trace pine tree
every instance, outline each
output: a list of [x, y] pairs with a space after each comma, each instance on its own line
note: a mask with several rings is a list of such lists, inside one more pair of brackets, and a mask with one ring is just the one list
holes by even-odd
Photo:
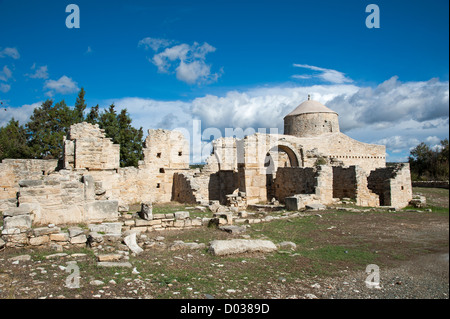
[[74, 110], [70, 109], [63, 100], [53, 105], [53, 100], [47, 100], [38, 108], [34, 109], [29, 121], [26, 125], [28, 140], [28, 144], [31, 150], [31, 155], [33, 158], [56, 159], [61, 157], [63, 146], [63, 138], [67, 133], [71, 125], [76, 123], [76, 116], [74, 116]]
[[80, 123], [84, 121], [85, 119], [84, 112], [86, 108], [87, 105], [86, 105], [84, 97], [85, 97], [85, 92], [84, 88], [81, 88], [77, 97], [74, 109], [74, 123]]
[[108, 109], [109, 110], [104, 110], [100, 116], [99, 123], [100, 128], [104, 129], [107, 137], [112, 139], [113, 143], [118, 144], [120, 143], [120, 128], [117, 116], [117, 113], [115, 109], [115, 105], [111, 104]]
[[118, 120], [120, 129], [119, 140], [121, 146], [120, 148], [121, 158], [120, 162], [122, 167], [131, 166], [138, 167], [138, 161], [143, 159], [142, 147], [143, 133], [142, 126], [139, 130], [130, 125], [132, 121], [128, 114], [126, 109], [123, 109], [118, 116]]
[[22, 159], [23, 158], [30, 158], [31, 152], [27, 144], [26, 134], [25, 130], [23, 126], [19, 125], [19, 121], [15, 121], [13, 117], [5, 127], [0, 127], [0, 161], [6, 158]]
[[142, 148], [143, 138], [143, 132], [142, 128], [136, 130], [131, 124], [132, 120], [125, 108], [118, 115], [115, 109], [115, 105], [111, 104], [108, 110], [106, 110], [99, 116], [99, 127], [105, 130], [105, 135], [109, 138], [116, 144], [120, 144], [120, 167], [134, 166], [138, 167], [138, 161], [143, 158]]
[[93, 124], [98, 124], [100, 119], [99, 110], [99, 105], [97, 104], [96, 106], [92, 107], [90, 111], [87, 115], [85, 119], [86, 122]]

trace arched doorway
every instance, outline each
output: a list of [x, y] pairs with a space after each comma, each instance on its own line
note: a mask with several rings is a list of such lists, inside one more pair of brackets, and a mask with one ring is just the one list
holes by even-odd
[[276, 176], [276, 172], [279, 167], [303, 167], [303, 162], [302, 151], [297, 152], [294, 147], [285, 143], [279, 143], [279, 144], [271, 148], [266, 154], [264, 162], [264, 166], [266, 170], [266, 182], [267, 200], [270, 201], [275, 197], [274, 181]]

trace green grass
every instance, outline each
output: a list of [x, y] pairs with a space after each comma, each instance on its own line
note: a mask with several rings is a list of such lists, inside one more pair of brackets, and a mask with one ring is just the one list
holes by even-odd
[[356, 248], [340, 246], [328, 245], [311, 250], [302, 250], [301, 253], [304, 256], [309, 258], [326, 262], [334, 262], [341, 261], [350, 262], [356, 264], [368, 264], [373, 262], [375, 258], [375, 254], [366, 250], [361, 247]]

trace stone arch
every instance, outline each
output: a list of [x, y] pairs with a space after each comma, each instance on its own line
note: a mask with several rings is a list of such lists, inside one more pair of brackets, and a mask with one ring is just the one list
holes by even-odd
[[302, 149], [301, 148], [298, 152], [295, 146], [287, 142], [283, 141], [277, 141], [275, 146], [273, 146], [266, 152], [268, 153], [271, 151], [281, 150], [285, 152], [288, 156], [290, 162], [290, 166], [293, 167], [302, 167], [304, 166], [303, 155]]
[[280, 150], [287, 154], [289, 161], [290, 167], [296, 167], [303, 166], [303, 159], [300, 153], [296, 151], [295, 147], [288, 143], [282, 141], [278, 141], [275, 146], [271, 147], [266, 154], [264, 162], [265, 171], [266, 171], [265, 177], [266, 195], [268, 201], [272, 200], [272, 198], [275, 198], [275, 183], [274, 185], [275, 178], [275, 174], [279, 167], [280, 163], [277, 159], [277, 167], [275, 167], [275, 163], [272, 157], [271, 152], [279, 152]]

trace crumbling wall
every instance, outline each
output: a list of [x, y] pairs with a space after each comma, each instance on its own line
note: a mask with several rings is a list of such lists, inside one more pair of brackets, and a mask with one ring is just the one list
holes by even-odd
[[145, 172], [147, 179], [147, 188], [151, 195], [153, 201], [158, 202], [169, 202], [172, 198], [172, 194], [174, 174], [187, 171], [189, 170], [189, 144], [182, 133], [175, 131], [157, 129], [159, 130], [149, 130], [148, 135], [145, 141], [143, 150], [144, 156], [143, 162], [139, 167], [140, 172]]
[[409, 163], [400, 163], [393, 166], [383, 168], [379, 168], [371, 172], [368, 178], [368, 187], [375, 193], [379, 195], [380, 199], [380, 205], [385, 206], [390, 206], [398, 208], [406, 207], [412, 199], [412, 189]]
[[37, 225], [56, 224], [73, 224], [87, 222], [96, 222], [114, 220], [118, 218], [118, 201], [101, 201], [95, 200], [95, 183], [93, 178], [88, 175], [83, 176], [78, 173], [66, 170], [62, 170], [58, 172], [47, 176], [40, 180], [23, 180], [19, 182], [20, 186], [18, 200], [19, 207], [29, 207], [33, 215], [33, 224]]
[[69, 168], [93, 170], [100, 170], [117, 169], [120, 165], [120, 145], [113, 143], [110, 138], [105, 137], [104, 130], [100, 129], [97, 123], [95, 125], [85, 122], [71, 125], [67, 138], [64, 142], [64, 167]]
[[185, 203], [194, 204], [198, 202], [202, 198], [199, 198], [200, 194], [199, 185], [196, 178], [195, 179], [194, 174], [184, 173], [175, 173], [174, 176], [172, 198], [173, 201], [177, 201], [181, 203]]
[[367, 175], [364, 170], [357, 166], [352, 166], [348, 167], [333, 167], [333, 198], [349, 198], [354, 199], [357, 205], [362, 206], [369, 206], [376, 207], [380, 205], [379, 197], [368, 188], [368, 184]]
[[7, 209], [7, 208], [17, 206], [17, 193], [19, 190], [19, 180], [32, 180], [41, 179], [43, 176], [48, 174], [56, 169], [58, 164], [58, 160], [23, 159], [4, 159], [0, 164], [0, 211]]
[[317, 185], [317, 181], [316, 170], [313, 168], [299, 168], [285, 167], [281, 167], [277, 170], [276, 177], [274, 182], [275, 188], [275, 196], [280, 202], [284, 203], [284, 198], [297, 194], [313, 194]]
[[275, 185], [275, 196], [280, 202], [284, 203], [286, 197], [301, 194], [311, 194], [314, 201], [318, 201], [324, 204], [328, 204], [332, 202], [333, 194], [333, 179], [332, 168], [328, 166], [319, 166], [315, 168], [302, 168], [298, 167], [294, 168], [288, 167], [278, 169], [274, 183]]
[[218, 172], [210, 175], [209, 182], [208, 186], [209, 200], [219, 200], [220, 203], [224, 205], [227, 201], [226, 195], [232, 194], [239, 188], [238, 173], [232, 170], [221, 170]]

